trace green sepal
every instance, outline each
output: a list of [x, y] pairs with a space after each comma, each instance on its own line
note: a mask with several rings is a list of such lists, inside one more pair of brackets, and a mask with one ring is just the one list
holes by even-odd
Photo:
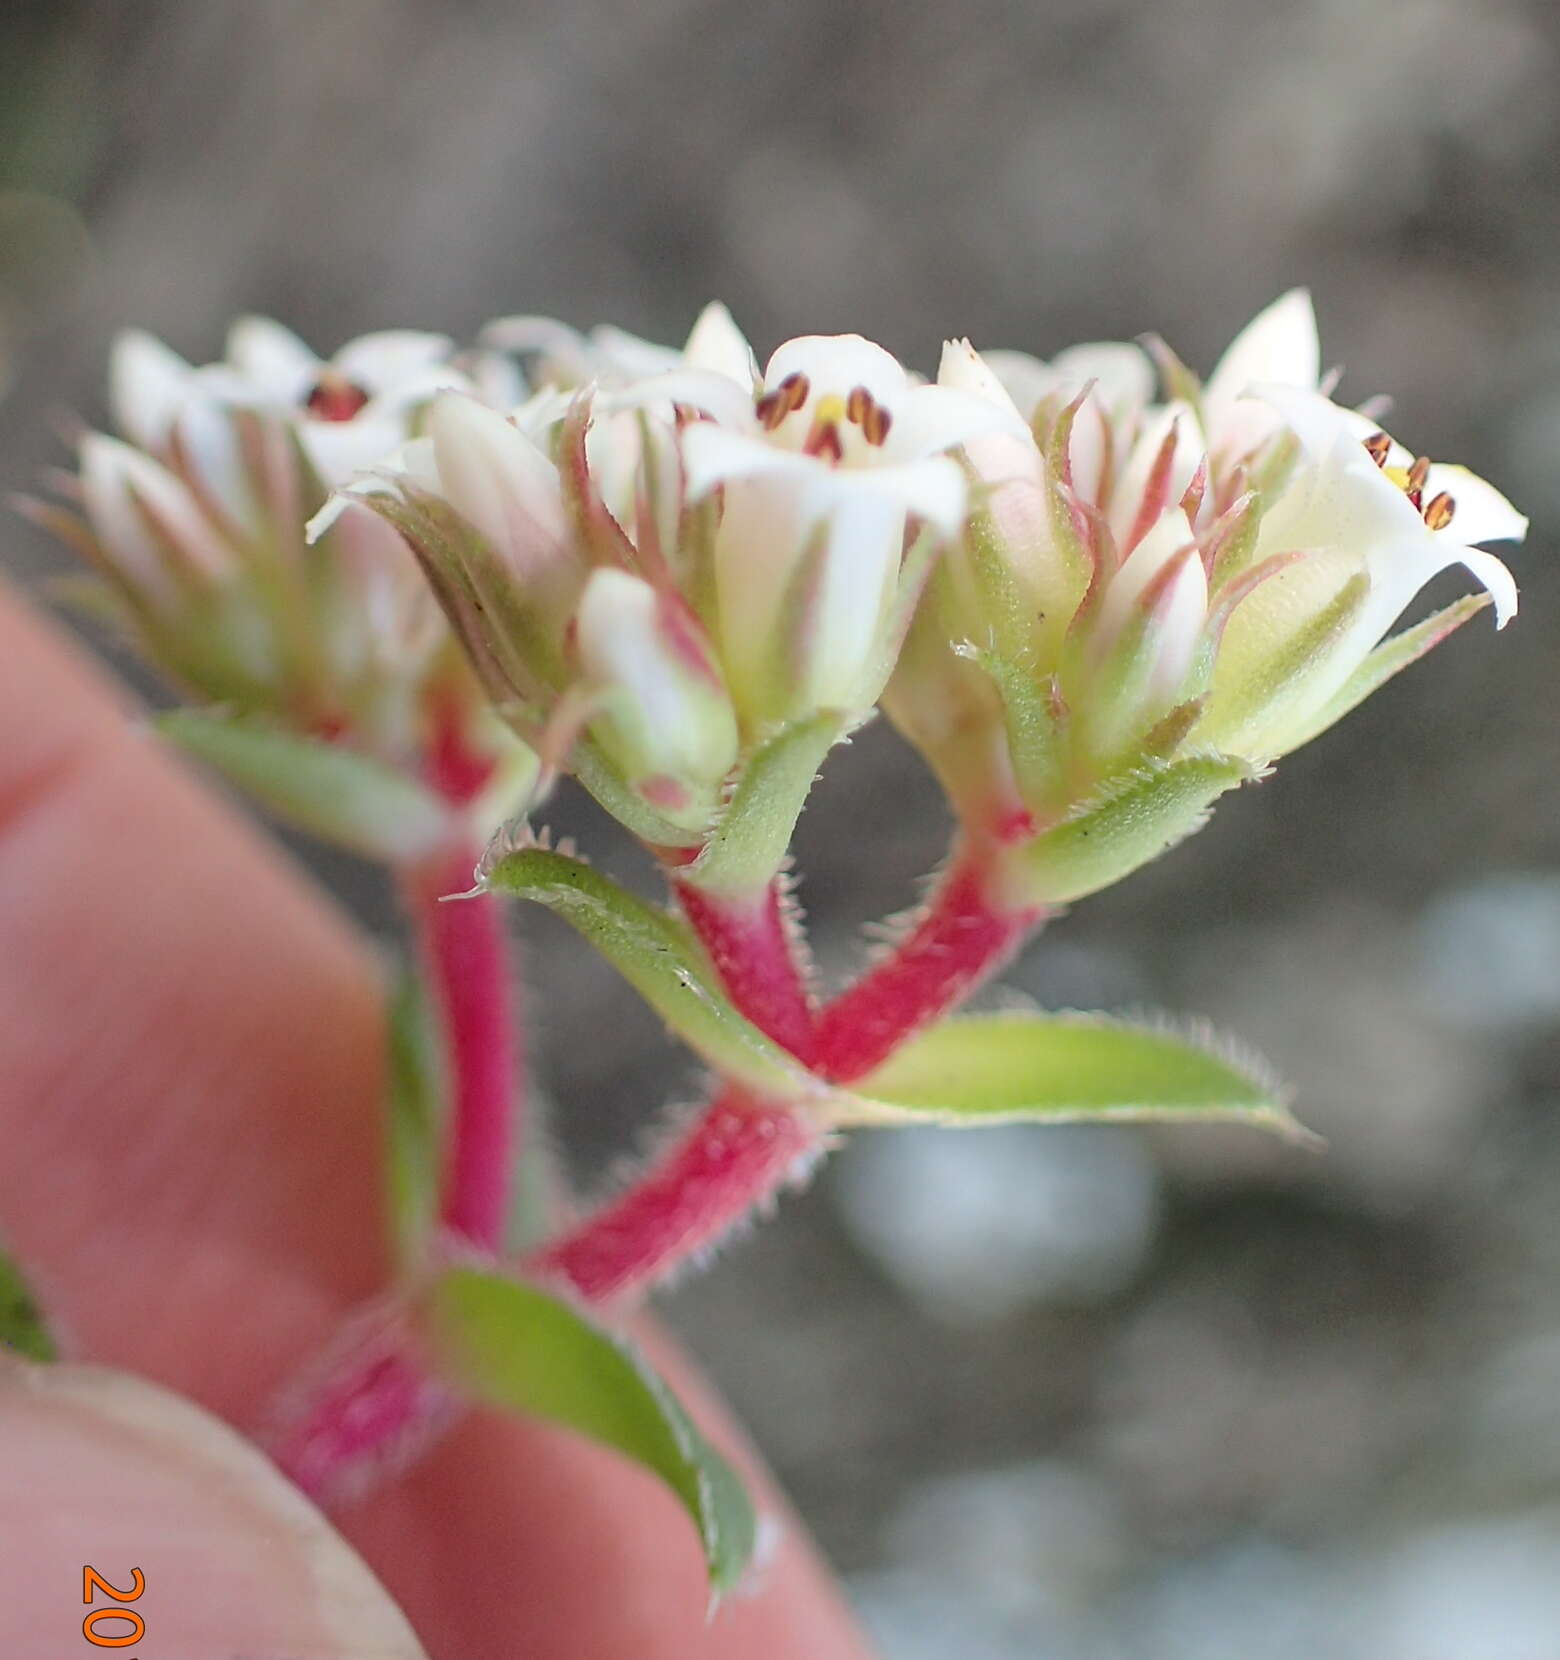
[[446, 1271], [425, 1296], [421, 1323], [436, 1366], [449, 1379], [487, 1403], [548, 1420], [614, 1449], [659, 1477], [677, 1497], [697, 1527], [715, 1596], [736, 1587], [753, 1555], [757, 1532], [755, 1512], [739, 1476], [710, 1444], [663, 1380], [623, 1341], [592, 1326], [569, 1305], [535, 1288], [471, 1268]]
[[264, 717], [229, 714], [216, 710], [177, 709], [156, 717], [159, 731], [182, 750], [210, 766], [292, 826], [365, 857], [391, 864], [414, 859], [437, 847], [450, 831], [451, 812], [436, 794], [386, 763], [349, 749], [299, 735]]
[[967, 644], [956, 648], [959, 655], [981, 668], [996, 690], [1002, 708], [1004, 732], [1015, 784], [1023, 801], [1033, 811], [1042, 813], [1055, 798], [1061, 782], [1061, 745], [1050, 677], [1037, 674], [1026, 658], [1013, 659]]
[[1345, 582], [1331, 601], [1312, 616], [1238, 684], [1226, 687], [1219, 686], [1219, 664], [1215, 662], [1213, 684], [1200, 732], [1210, 742], [1226, 749], [1259, 754], [1264, 761], [1292, 747], [1281, 739], [1284, 701], [1297, 693], [1345, 639], [1364, 610], [1370, 595], [1370, 577], [1362, 570]]
[[1026, 1120], [1053, 1123], [1081, 1121], [1243, 1122], [1299, 1139], [1307, 1136], [1290, 1115], [1281, 1089], [1263, 1062], [1228, 1048], [1203, 1032], [1182, 1033], [1093, 1014], [1015, 1013], [953, 1017], [908, 1042], [889, 1061], [855, 1085], [829, 1114], [838, 1125], [886, 1125], [931, 1122], [959, 1128]]
[[386, 1168], [391, 1225], [400, 1261], [419, 1264], [437, 1223], [445, 1114], [446, 1075], [438, 1028], [421, 974], [408, 962], [397, 973], [389, 1004], [386, 1109]]
[[822, 1086], [737, 1011], [721, 990], [705, 953], [681, 920], [631, 894], [584, 863], [549, 849], [529, 847], [495, 857], [483, 872], [488, 888], [539, 903], [564, 919], [598, 950], [665, 1020], [668, 1026], [722, 1075], [765, 1096], [791, 1100], [817, 1094]]
[[40, 1307], [19, 1268], [0, 1252], [0, 1346], [35, 1361], [50, 1362], [58, 1358], [57, 1349]]
[[1481, 593], [1462, 597], [1420, 623], [1386, 640], [1369, 654], [1334, 696], [1313, 716], [1297, 729], [1297, 735], [1284, 741], [1284, 753], [1290, 753], [1321, 734], [1491, 603], [1490, 595]]
[[796, 822], [826, 754], [841, 737], [849, 717], [839, 711], [825, 710], [806, 718], [790, 721], [757, 744], [739, 765], [727, 803], [698, 858], [678, 874], [705, 891], [718, 894], [749, 894], [763, 889], [783, 864]]
[[1013, 896], [1029, 903], [1060, 905], [1113, 884], [1155, 858], [1200, 827], [1217, 797], [1254, 776], [1254, 769], [1242, 759], [1216, 754], [1201, 754], [1166, 763], [1149, 763], [1111, 782], [1099, 796], [1081, 806], [1064, 821], [1014, 852], [1012, 867]]
[[705, 832], [677, 824], [656, 811], [635, 791], [595, 739], [586, 734], [578, 739], [570, 752], [568, 770], [607, 813], [643, 842], [658, 847], [685, 847], [698, 845]]

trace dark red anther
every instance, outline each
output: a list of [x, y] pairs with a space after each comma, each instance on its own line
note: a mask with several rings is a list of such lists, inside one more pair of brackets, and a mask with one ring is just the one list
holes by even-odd
[[344, 422], [354, 419], [370, 400], [366, 391], [335, 371], [327, 370], [319, 378], [305, 399], [305, 407], [310, 415], [319, 420], [329, 422]]
[[1455, 515], [1456, 505], [1454, 498], [1448, 492], [1440, 492], [1424, 507], [1423, 514], [1424, 520], [1428, 528], [1433, 531], [1443, 529], [1451, 523]]
[[1363, 439], [1364, 446], [1374, 462], [1379, 467], [1384, 467], [1389, 457], [1392, 444], [1390, 436], [1381, 430]]

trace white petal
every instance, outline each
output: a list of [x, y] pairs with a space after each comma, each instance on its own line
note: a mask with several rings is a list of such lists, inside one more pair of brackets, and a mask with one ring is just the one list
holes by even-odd
[[1174, 402], [1161, 407], [1145, 425], [1133, 447], [1117, 481], [1110, 504], [1109, 525], [1121, 552], [1130, 552], [1130, 537], [1143, 515], [1144, 498], [1152, 480], [1161, 449], [1174, 431], [1174, 447], [1163, 506], [1178, 504], [1188, 488], [1203, 458], [1199, 424], [1189, 404]]
[[676, 369], [682, 364], [682, 354], [676, 350], [653, 342], [611, 325], [599, 325], [591, 330], [588, 338], [591, 374], [611, 384], [630, 382]]
[[1431, 466], [1424, 492], [1424, 499], [1427, 503], [1443, 492], [1450, 494], [1455, 504], [1454, 519], [1439, 534], [1470, 545], [1496, 541], [1522, 541], [1528, 529], [1528, 520], [1492, 485], [1461, 465], [1437, 464]]
[[735, 717], [713, 663], [691, 620], [679, 619], [674, 629], [668, 626], [660, 596], [647, 582], [618, 568], [595, 569], [584, 588], [577, 612], [577, 641], [582, 665], [589, 679], [624, 695], [608, 707], [633, 760], [641, 770], [712, 782], [722, 777], [736, 759], [738, 744]]
[[273, 320], [255, 315], [239, 318], [230, 329], [227, 342], [227, 361], [265, 398], [287, 406], [303, 402], [325, 365], [295, 333]]
[[735, 382], [751, 395], [758, 376], [757, 362], [751, 347], [725, 306], [719, 302], [711, 302], [702, 311], [687, 339], [682, 355], [685, 366], [724, 375]]
[[410, 330], [387, 330], [363, 335], [346, 344], [333, 357], [331, 365], [354, 384], [372, 396], [395, 389], [399, 383], [422, 374], [449, 358], [454, 349], [454, 342], [446, 335]]
[[[1275, 409], [1309, 455], [1318, 459], [1326, 458], [1343, 438], [1359, 443], [1380, 429], [1377, 423], [1356, 411], [1344, 408], [1316, 392], [1284, 383], [1255, 382], [1247, 389], [1250, 395]], [[1362, 448], [1359, 452], [1365, 464], [1375, 469], [1375, 464]]]
[[805, 641], [799, 702], [813, 708], [853, 708], [859, 699], [863, 674], [874, 658], [899, 567], [904, 534], [904, 513], [892, 500], [857, 494], [841, 499], [830, 516], [826, 551], [810, 616], [810, 637]]
[[[1125, 626], [1130, 613], [1169, 560], [1196, 539], [1186, 513], [1177, 505], [1166, 511], [1146, 532], [1110, 582], [1101, 611], [1099, 627], [1103, 637], [1112, 638]], [[1175, 677], [1184, 672], [1207, 614], [1207, 579], [1200, 559], [1188, 559], [1177, 580], [1170, 606], [1170, 633], [1175, 634], [1184, 656]]]
[[830, 392], [843, 396], [860, 385], [897, 420], [908, 385], [904, 369], [887, 350], [857, 334], [832, 336], [804, 336], [787, 341], [774, 351], [765, 369], [764, 384], [771, 389], [792, 373], [804, 374], [812, 384], [811, 401]]
[[727, 481], [770, 475], [786, 475], [805, 479], [813, 468], [823, 468], [824, 464], [799, 452], [785, 450], [757, 436], [702, 421], [685, 428], [681, 439], [688, 497], [696, 502]]
[[188, 362], [147, 331], [132, 329], [118, 334], [111, 347], [109, 361], [109, 405], [116, 425], [123, 434], [146, 449], [159, 450], [164, 445], [174, 418], [196, 390], [192, 382], [192, 368]]
[[1050, 370], [1067, 390], [1069, 398], [1091, 381], [1095, 383], [1097, 399], [1109, 415], [1116, 419], [1135, 419], [1152, 399], [1155, 374], [1148, 358], [1140, 347], [1129, 342], [1089, 342], [1064, 349], [1050, 361]]
[[1001, 432], [1017, 438], [1029, 437], [1029, 430], [1010, 398], [995, 401], [987, 395], [940, 385], [926, 385], [909, 390], [895, 413], [881, 453], [889, 463], [908, 462], [947, 451], [974, 438]]
[[1204, 409], [1222, 415], [1251, 388], [1260, 383], [1280, 384], [1315, 392], [1320, 378], [1320, 347], [1314, 310], [1308, 290], [1296, 287], [1267, 307], [1240, 332], [1221, 358], [1204, 388]]
[[[178, 591], [168, 559], [182, 556], [190, 569], [214, 581], [227, 574], [230, 561], [184, 485], [164, 467], [122, 441], [94, 433], [83, 439], [80, 450], [82, 491], [91, 526], [112, 561], [156, 602], [171, 602]], [[136, 504], [144, 500], [176, 544], [171, 553], [153, 532]]]
[[370, 416], [366, 410], [352, 420], [340, 422], [303, 421], [298, 424], [299, 439], [321, 480], [329, 488], [338, 488], [359, 472], [388, 462], [406, 442], [406, 421], [393, 415]]
[[725, 427], [741, 431], [758, 431], [751, 393], [723, 374], [704, 369], [678, 368], [637, 380], [630, 385], [606, 390], [598, 395], [598, 406], [610, 411], [661, 406], [684, 405], [708, 415]]
[[1031, 419], [1037, 406], [1059, 388], [1059, 378], [1049, 365], [1033, 355], [1007, 349], [989, 349], [980, 354], [985, 366], [995, 375], [1025, 419]]
[[497, 550], [510, 552], [523, 564], [529, 563], [538, 530], [546, 542], [562, 542], [566, 532], [566, 519], [557, 472], [551, 460], [502, 415], [463, 393], [442, 393], [434, 401], [428, 414], [428, 431], [444, 494], [450, 505], [480, 531]]
[[1503, 628], [1517, 613], [1519, 602], [1518, 590], [1508, 568], [1494, 555], [1475, 548], [1464, 548], [1459, 552], [1458, 561], [1492, 597], [1497, 628]]
[[942, 351], [937, 379], [938, 386], [983, 397], [1022, 420], [1023, 416], [1003, 382], [967, 339], [945, 341]]

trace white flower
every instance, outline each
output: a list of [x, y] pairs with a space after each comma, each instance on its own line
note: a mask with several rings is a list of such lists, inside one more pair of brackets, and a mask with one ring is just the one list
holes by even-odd
[[[1478, 543], [1522, 539], [1528, 522], [1497, 490], [1465, 468], [1419, 461], [1365, 416], [1290, 385], [1267, 385], [1253, 389], [1299, 442], [1303, 460], [1263, 517], [1252, 563], [1297, 554], [1238, 603], [1224, 631], [1202, 730], [1210, 741], [1264, 758], [1281, 753], [1353, 674], [1424, 585], [1446, 568], [1461, 564], [1491, 595], [1498, 627], [1515, 615], [1519, 598], [1508, 568]], [[1295, 685], [1267, 706], [1249, 696], [1250, 683], [1338, 597], [1347, 583], [1362, 575], [1369, 586], [1338, 637]]]
[[409, 437], [416, 414], [439, 390], [457, 388], [512, 402], [520, 384], [490, 353], [458, 357], [447, 336], [408, 330], [381, 331], [356, 338], [327, 359], [319, 357], [294, 332], [269, 319], [252, 316], [239, 319], [229, 331], [225, 360], [196, 368], [144, 331], [128, 330], [115, 341], [110, 360], [110, 402], [117, 426], [131, 439], [154, 454], [164, 453], [177, 431], [186, 442], [212, 451], [202, 458], [220, 488], [233, 474], [234, 463], [213, 445], [228, 423], [215, 421], [212, 412], [231, 407], [263, 409], [288, 419], [325, 484], [335, 488], [392, 452]]
[[776, 349], [752, 400], [728, 374], [688, 371], [648, 382], [640, 391], [701, 409], [713, 418], [684, 428], [682, 451], [690, 500], [723, 490], [715, 557], [721, 646], [738, 702], [764, 720], [811, 708], [858, 710], [871, 704], [879, 688], [869, 683], [897, 584], [907, 522], [912, 517], [943, 538], [957, 534], [965, 517], [968, 490], [960, 466], [945, 452], [986, 432], [1025, 431], [1017, 416], [974, 394], [941, 386], [915, 385], [890, 353], [858, 336], [799, 338]]

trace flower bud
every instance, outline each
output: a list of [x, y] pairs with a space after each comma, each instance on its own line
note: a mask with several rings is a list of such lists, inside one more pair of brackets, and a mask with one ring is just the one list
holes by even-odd
[[620, 569], [594, 571], [583, 592], [576, 620], [576, 643], [588, 693], [595, 693], [602, 711], [592, 723], [592, 732], [632, 785], [650, 805], [677, 824], [700, 829], [713, 819], [722, 783], [738, 758], [738, 735], [732, 704], [699, 625], [679, 599]]

